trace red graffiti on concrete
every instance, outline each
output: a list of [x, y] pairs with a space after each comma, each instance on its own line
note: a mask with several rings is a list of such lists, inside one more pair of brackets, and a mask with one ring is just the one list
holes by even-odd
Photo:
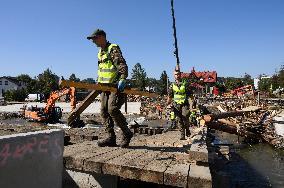
[[6, 165], [7, 161], [11, 159], [22, 159], [25, 155], [29, 154], [38, 153], [47, 154], [50, 150], [50, 154], [53, 158], [57, 158], [61, 156], [62, 156], [63, 150], [59, 142], [60, 139], [50, 140], [50, 136], [46, 135], [42, 137], [44, 138], [39, 138], [33, 137], [30, 139], [20, 144], [14, 145], [16, 144], [10, 143], [6, 143], [1, 149], [1, 145], [0, 148], [0, 167]]
[[2, 149], [0, 153], [0, 157], [3, 159], [0, 161], [0, 164], [1, 166], [6, 164], [7, 159], [12, 155], [10, 152], [10, 144], [5, 144], [5, 145]]

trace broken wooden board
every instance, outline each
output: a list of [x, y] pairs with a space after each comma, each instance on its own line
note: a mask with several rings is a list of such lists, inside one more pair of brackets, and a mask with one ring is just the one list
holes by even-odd
[[100, 91], [92, 91], [80, 104], [76, 106], [76, 107], [70, 114], [67, 121], [67, 124], [72, 127], [72, 126], [76, 120], [77, 119], [79, 118], [81, 113], [91, 104], [100, 93]]

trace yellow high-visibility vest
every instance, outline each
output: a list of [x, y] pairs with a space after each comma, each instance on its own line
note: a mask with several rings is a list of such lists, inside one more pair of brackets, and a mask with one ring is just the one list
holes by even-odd
[[112, 61], [110, 57], [110, 52], [113, 46], [119, 46], [115, 44], [110, 44], [112, 45], [109, 45], [107, 52], [105, 52], [100, 49], [98, 55], [99, 62], [98, 69], [98, 83], [114, 83], [114, 81], [117, 75], [117, 65], [115, 65]]
[[174, 82], [173, 86], [174, 98], [174, 102], [176, 102], [178, 104], [183, 104], [185, 102], [186, 96], [186, 90], [185, 85], [183, 82], [179, 88]]
[[172, 110], [172, 112], [170, 112], [170, 119], [173, 120], [175, 119], [175, 114]]

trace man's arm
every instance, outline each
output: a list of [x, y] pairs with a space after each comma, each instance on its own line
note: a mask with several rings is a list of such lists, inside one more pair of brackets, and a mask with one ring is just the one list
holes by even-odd
[[172, 84], [168, 89], [168, 94], [167, 101], [167, 105], [170, 105], [172, 103], [173, 93]]
[[118, 69], [118, 75], [119, 79], [126, 79], [128, 76], [128, 67], [125, 60], [122, 55], [122, 53], [119, 47], [118, 46], [114, 46], [113, 48], [112, 46], [112, 49], [110, 53], [110, 56], [114, 64], [116, 64]]

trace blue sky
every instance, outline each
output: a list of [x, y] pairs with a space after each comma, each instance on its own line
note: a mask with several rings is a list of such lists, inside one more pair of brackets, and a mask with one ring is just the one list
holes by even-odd
[[[58, 75], [67, 78], [74, 72], [81, 80], [90, 77], [97, 78], [97, 47], [85, 38], [97, 28], [105, 29], [109, 41], [120, 45], [128, 64], [130, 73], [135, 64], [139, 62], [146, 71], [149, 77], [159, 78], [164, 69], [170, 76], [176, 62], [174, 55], [172, 22], [170, 8], [170, 0], [56, 0], [0, 0], [0, 76], [16, 76], [23, 73], [35, 76], [49, 68]], [[193, 66], [198, 71], [213, 70], [217, 71], [219, 76], [231, 76], [240, 77], [247, 73], [254, 77], [262, 73], [272, 74], [284, 63], [284, 0], [175, 0], [175, 12], [181, 68], [183, 72], [189, 72]]]

